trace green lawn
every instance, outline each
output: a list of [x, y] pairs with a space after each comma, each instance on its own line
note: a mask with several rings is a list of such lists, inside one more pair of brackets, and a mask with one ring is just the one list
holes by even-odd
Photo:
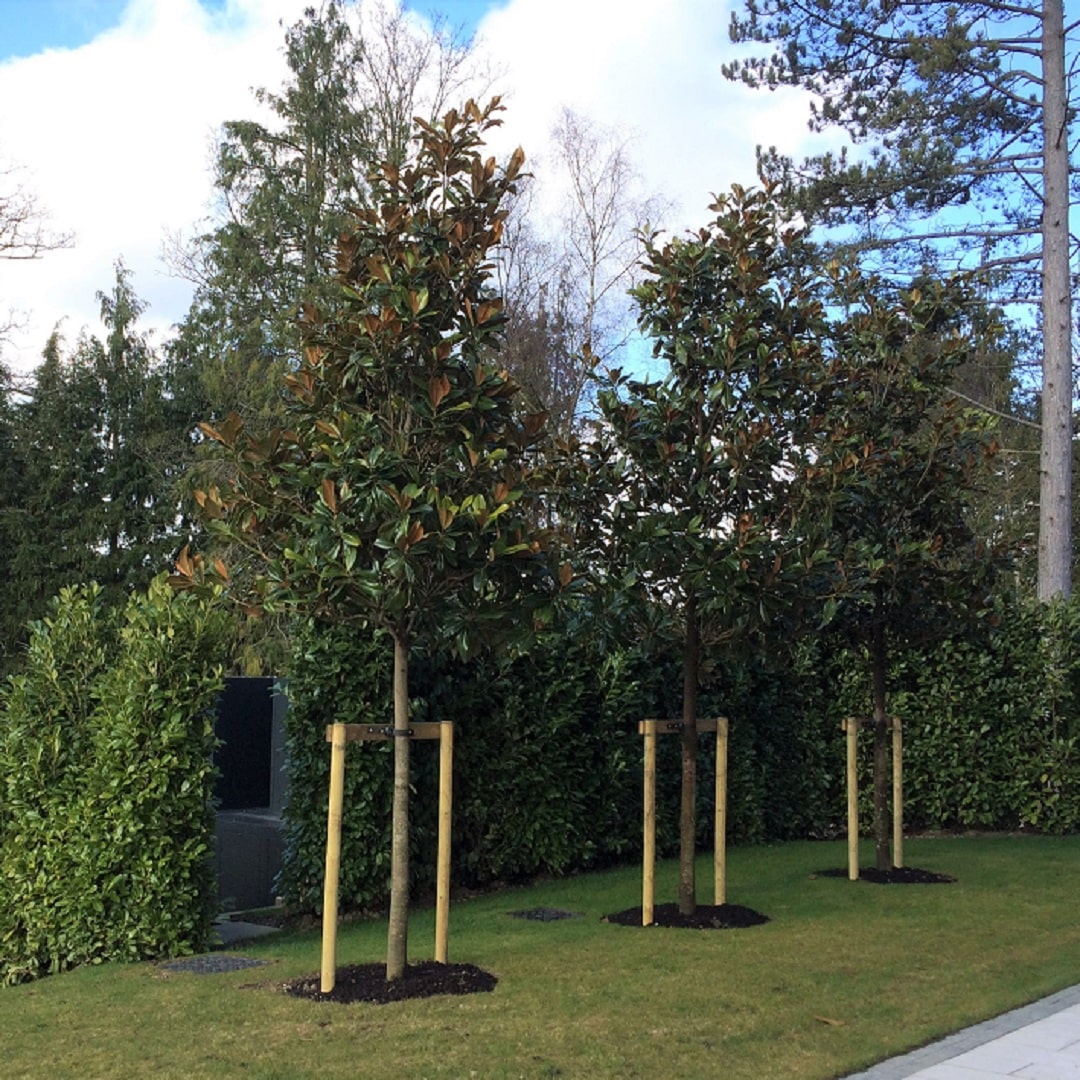
[[[881, 886], [813, 876], [814, 871], [846, 864], [843, 843], [800, 843], [730, 851], [728, 899], [768, 914], [772, 922], [752, 929], [708, 932], [627, 928], [600, 922], [602, 915], [640, 903], [640, 872], [632, 867], [456, 902], [451, 913], [450, 960], [477, 964], [500, 978], [494, 993], [374, 1006], [321, 1004], [285, 997], [276, 984], [319, 967], [319, 934], [276, 935], [243, 945], [242, 952], [271, 961], [268, 967], [217, 975], [166, 974], [153, 964], [89, 968], [0, 991], [3, 1077], [189, 1077], [548, 1078], [820, 1078], [838, 1076], [1080, 981], [1080, 837], [985, 837], [907, 841], [907, 864], [954, 874], [956, 885]], [[385, 938], [382, 922], [343, 926], [338, 949], [341, 963], [381, 960]], [[433, 945], [433, 912], [417, 911], [411, 929], [410, 958], [430, 957]], [[583, 913], [585, 918], [544, 923], [512, 919], [506, 912], [530, 906], [556, 906]], [[659, 867], [657, 902], [674, 898], [676, 867]], [[703, 901], [710, 901], [711, 867], [704, 859], [698, 869]]]

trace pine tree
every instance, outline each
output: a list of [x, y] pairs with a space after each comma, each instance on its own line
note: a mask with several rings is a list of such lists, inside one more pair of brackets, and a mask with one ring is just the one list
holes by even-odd
[[6, 428], [10, 432], [11, 456], [5, 455], [6, 484], [0, 525], [10, 537], [10, 573], [2, 609], [9, 645], [23, 640], [26, 620], [41, 616], [49, 599], [63, 586], [98, 581], [110, 599], [119, 600], [167, 568], [181, 545], [185, 528], [180, 483], [194, 449], [189, 435], [196, 422], [190, 398], [173, 381], [137, 322], [145, 307], [134, 292], [129, 271], [120, 262], [112, 291], [98, 294], [107, 340], [83, 334], [68, 353], [58, 333], [51, 335], [27, 391], [10, 400]]
[[15, 659], [19, 642], [22, 638], [22, 614], [16, 599], [20, 586], [16, 574], [16, 557], [26, 525], [24, 509], [26, 497], [26, 466], [18, 436], [18, 412], [16, 393], [8, 368], [0, 363], [0, 580], [5, 581], [5, 592], [0, 603], [0, 676], [7, 672]]
[[64, 353], [61, 337], [54, 331], [46, 344], [41, 365], [33, 372], [32, 387], [18, 407], [16, 431], [17, 453], [25, 471], [20, 503], [15, 508], [20, 524], [13, 556], [14, 573], [4, 602], [18, 642], [24, 640], [26, 620], [40, 617], [50, 597], [63, 586], [93, 580], [97, 569], [98, 524], [102, 495], [99, 481], [103, 464], [101, 444], [97, 436], [100, 411], [99, 388], [91, 370]]
[[1064, 26], [1064, 0], [978, 0], [966, 3], [889, 0], [746, 0], [744, 15], [732, 15], [732, 39], [775, 45], [773, 54], [730, 64], [728, 74], [755, 86], [798, 85], [814, 94], [811, 128], [819, 132], [838, 126], [868, 154], [826, 153], [797, 164], [771, 150], [760, 156], [763, 170], [790, 183], [794, 204], [816, 223], [839, 230], [839, 240], [865, 253], [876, 253], [881, 268], [910, 276], [924, 266], [950, 260], [955, 266], [979, 272], [986, 286], [1000, 288], [998, 302], [1038, 303], [1042, 343], [1038, 593], [1043, 600], [1071, 593], [1072, 420], [1071, 293], [1069, 258], [1070, 129], [1075, 113], [1066, 78], [1066, 54], [1075, 59], [1080, 23]]
[[167, 382], [167, 372], [145, 333], [139, 333], [136, 322], [146, 307], [133, 291], [130, 272], [118, 262], [113, 291], [97, 293], [102, 320], [108, 332], [103, 344], [94, 337], [81, 342], [77, 362], [88, 367], [97, 383], [99, 407], [97, 431], [102, 461], [97, 543], [101, 558], [95, 578], [108, 589], [144, 588], [151, 578], [165, 569], [176, 552], [181, 524], [179, 482], [191, 456], [188, 434], [196, 422], [190, 406]]

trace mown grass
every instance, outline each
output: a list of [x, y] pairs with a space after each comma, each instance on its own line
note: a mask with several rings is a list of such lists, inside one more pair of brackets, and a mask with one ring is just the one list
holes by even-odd
[[[168, 974], [153, 964], [88, 968], [0, 992], [3, 1077], [207, 1077], [516, 1078], [824, 1078], [838, 1076], [1080, 981], [1080, 837], [974, 837], [907, 841], [906, 863], [956, 875], [956, 885], [882, 886], [812, 876], [815, 870], [845, 865], [843, 843], [798, 843], [730, 852], [728, 899], [770, 915], [768, 925], [733, 931], [643, 930], [602, 923], [601, 916], [639, 903], [640, 873], [634, 866], [456, 902], [451, 915], [450, 960], [476, 963], [500, 979], [495, 993], [379, 1005], [340, 1006], [293, 999], [277, 990], [281, 981], [319, 968], [318, 932], [260, 938], [235, 950], [270, 961], [270, 966], [219, 975]], [[341, 964], [382, 959], [384, 924], [377, 922], [343, 926], [338, 946]], [[433, 913], [419, 910], [411, 924], [411, 957], [432, 955]], [[549, 905], [582, 913], [583, 918], [543, 923], [510, 918], [508, 911]], [[658, 900], [674, 898], [675, 866], [665, 863], [658, 872]], [[699, 870], [705, 901], [712, 871], [704, 859]]]

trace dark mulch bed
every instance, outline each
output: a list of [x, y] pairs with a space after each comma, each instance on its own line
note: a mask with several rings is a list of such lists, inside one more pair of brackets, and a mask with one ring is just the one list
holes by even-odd
[[[684, 916], [679, 913], [678, 905], [674, 903], [654, 905], [653, 914], [654, 920], [649, 926], [705, 930], [746, 928], [770, 922], [768, 917], [752, 909], [737, 904], [709, 905], [698, 905], [693, 916]], [[640, 906], [605, 916], [603, 921], [620, 925], [642, 927], [642, 910]]]
[[[879, 884], [946, 884], [955, 882], [956, 878], [949, 875], [912, 867], [895, 867], [884, 871], [873, 868], [859, 868], [859, 880]], [[848, 869], [818, 870], [812, 877], [848, 878]]]
[[392, 982], [385, 981], [386, 967], [384, 963], [342, 966], [336, 970], [334, 990], [327, 994], [320, 992], [320, 974], [294, 979], [282, 985], [285, 993], [295, 997], [346, 1004], [365, 1002], [378, 1004], [441, 995], [460, 995], [492, 991], [498, 982], [496, 977], [470, 964], [441, 964], [430, 961], [407, 965], [405, 976]]

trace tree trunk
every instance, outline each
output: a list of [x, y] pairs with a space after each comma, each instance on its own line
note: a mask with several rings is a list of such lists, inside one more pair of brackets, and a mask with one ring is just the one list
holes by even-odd
[[[392, 813], [391, 882], [386, 975], [388, 982], [404, 976], [407, 961], [407, 941], [409, 906], [409, 809], [410, 739], [402, 734], [393, 737], [394, 757], [394, 783]], [[404, 731], [409, 725], [408, 675], [408, 640], [402, 636], [394, 634], [394, 670], [393, 691], [395, 731]]]
[[1042, 601], [1071, 596], [1072, 398], [1071, 333], [1072, 319], [1069, 256], [1069, 160], [1063, 0], [1046, 0], [1043, 6], [1042, 56], [1043, 68], [1043, 150], [1044, 205], [1042, 219], [1042, 309], [1044, 342], [1042, 392], [1038, 574], [1038, 597]]
[[891, 819], [889, 811], [890, 770], [888, 721], [886, 707], [886, 685], [887, 649], [884, 623], [876, 622], [872, 632], [871, 651], [873, 698], [874, 753], [873, 770], [875, 862], [878, 871], [891, 869], [890, 838]]
[[697, 728], [697, 701], [700, 651], [696, 607], [696, 603], [692, 597], [686, 603], [686, 629], [683, 664], [683, 689], [680, 832], [679, 910], [682, 915], [692, 915], [696, 909], [696, 772], [698, 741]]

